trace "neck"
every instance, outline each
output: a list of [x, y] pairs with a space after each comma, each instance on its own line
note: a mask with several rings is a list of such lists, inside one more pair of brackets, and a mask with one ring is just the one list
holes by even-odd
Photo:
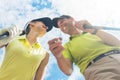
[[26, 36], [28, 41], [29, 41], [30, 45], [32, 45], [37, 42], [37, 38], [40, 36], [38, 34], [31, 32]]
[[74, 27], [71, 32], [70, 36], [74, 35], [78, 35], [82, 34], [82, 31], [74, 26], [72, 27]]
[[71, 27], [70, 25], [68, 30], [70, 31], [68, 31], [70, 36], [75, 35], [79, 35], [83, 32], [78, 28], [76, 26], [76, 21], [74, 21], [76, 20], [72, 21], [72, 25]]

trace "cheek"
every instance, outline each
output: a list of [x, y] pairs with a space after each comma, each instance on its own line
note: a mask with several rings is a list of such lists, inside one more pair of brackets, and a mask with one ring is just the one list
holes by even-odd
[[39, 32], [41, 28], [39, 26], [35, 26], [34, 29], [35, 31]]
[[74, 25], [73, 23], [75, 22], [71, 21], [68, 21], [66, 24], [66, 26], [70, 27]]
[[38, 26], [36, 27], [36, 31], [41, 32], [46, 31], [46, 29], [42, 27]]
[[46, 33], [46, 29], [41, 29], [40, 32], [40, 34], [45, 34]]
[[66, 24], [66, 22], [61, 20], [62, 21], [58, 21], [58, 26], [60, 27], [64, 27]]
[[66, 33], [67, 29], [66, 27], [63, 27], [59, 29], [63, 32]]
[[44, 36], [46, 34], [46, 30], [42, 30], [41, 32], [40, 30], [40, 36]]

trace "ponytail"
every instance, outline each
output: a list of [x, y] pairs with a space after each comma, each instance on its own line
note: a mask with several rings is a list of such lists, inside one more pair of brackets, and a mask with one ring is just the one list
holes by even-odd
[[26, 34], [25, 31], [24, 29], [20, 35], [21, 36]]
[[25, 26], [24, 25], [24, 29], [20, 35], [21, 36], [26, 34], [27, 35], [30, 31], [30, 26], [29, 28], [30, 24], [29, 23], [31, 22], [27, 22]]

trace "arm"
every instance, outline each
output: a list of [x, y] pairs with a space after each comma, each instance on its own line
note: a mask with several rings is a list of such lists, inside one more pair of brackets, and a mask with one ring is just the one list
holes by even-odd
[[49, 58], [49, 54], [47, 53], [45, 57], [38, 68], [35, 76], [34, 80], [43, 80], [44, 75], [46, 68]]
[[0, 31], [0, 35], [4, 34], [6, 32], [10, 33], [8, 34], [10, 35], [3, 37], [4, 36], [0, 36], [0, 48], [6, 45], [15, 37], [19, 35], [22, 31], [19, 27], [15, 26], [11, 26], [11, 27], [5, 29], [1, 29]]
[[99, 29], [94, 29], [96, 28], [88, 29], [84, 29], [84, 26], [82, 26], [86, 24], [90, 25], [91, 24], [87, 21], [83, 20], [84, 21], [80, 21], [76, 22], [75, 27], [76, 27], [83, 31], [84, 32], [88, 32], [92, 34], [94, 33], [94, 35], [99, 36], [97, 37], [101, 38], [102, 41], [106, 44], [114, 46], [120, 47], [120, 40], [111, 34], [104, 31], [105, 30]]
[[102, 39], [104, 43], [108, 44], [109, 45], [120, 47], [120, 40], [111, 34], [108, 33], [102, 30], [98, 30], [96, 33], [96, 35]]
[[[63, 49], [64, 51], [64, 46], [63, 48], [62, 43], [59, 39], [60, 38], [56, 38], [52, 40], [51, 40], [48, 42], [49, 46], [49, 48], [57, 60], [57, 62], [59, 66], [59, 67], [62, 71], [64, 73], [67, 75], [71, 75], [71, 74], [73, 70], [73, 64], [71, 60], [64, 58], [63, 54], [62, 53]], [[58, 39], [59, 41], [60, 42], [57, 41]]]
[[8, 30], [4, 29], [1, 29], [0, 32], [0, 48], [1, 48], [6, 45], [7, 45], [7, 41], [4, 40], [7, 38], [9, 37], [7, 36], [8, 37], [4, 36], [1, 36]]
[[58, 65], [59, 65], [59, 67], [62, 71], [64, 73], [69, 76], [69, 74], [70, 76], [73, 71], [73, 65], [71, 64], [73, 64], [71, 60], [64, 58], [62, 54], [61, 57], [56, 57]]

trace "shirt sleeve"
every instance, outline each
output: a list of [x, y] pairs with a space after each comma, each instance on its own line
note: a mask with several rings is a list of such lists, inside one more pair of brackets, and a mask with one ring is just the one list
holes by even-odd
[[72, 60], [73, 60], [71, 53], [68, 47], [67, 48], [67, 44], [63, 46], [65, 47], [63, 48], [65, 48], [63, 52], [62, 53], [64, 57], [69, 59]]

